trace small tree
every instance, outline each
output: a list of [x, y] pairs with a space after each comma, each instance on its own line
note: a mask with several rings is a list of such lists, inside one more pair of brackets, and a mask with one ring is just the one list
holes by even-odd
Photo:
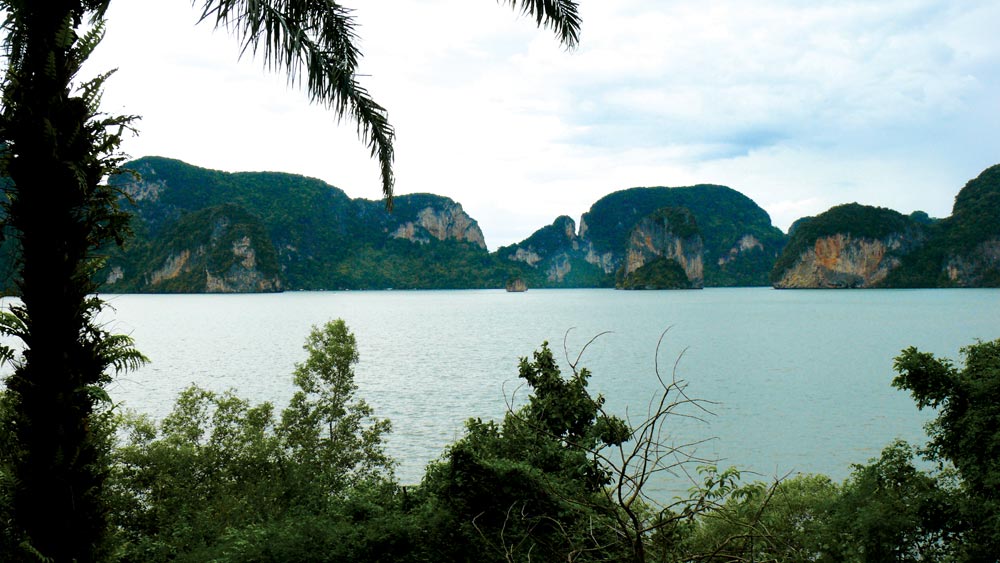
[[277, 430], [285, 449], [297, 465], [316, 469], [330, 491], [337, 491], [362, 480], [391, 477], [392, 462], [384, 452], [384, 437], [391, 429], [390, 420], [373, 418], [373, 410], [363, 399], [355, 400], [356, 386], [353, 369], [359, 358], [355, 338], [343, 320], [338, 319], [311, 331], [304, 346], [308, 354], [306, 361], [297, 365], [294, 374], [295, 385], [299, 388], [282, 414], [281, 423]]
[[447, 550], [440, 555], [445, 559], [458, 560], [477, 554], [468, 560], [505, 562], [524, 561], [587, 561], [617, 558], [621, 554], [609, 527], [603, 525], [603, 516], [589, 507], [603, 503], [600, 490], [607, 482], [608, 476], [579, 444], [595, 447], [597, 442], [617, 439], [608, 429], [620, 426], [620, 420], [602, 420], [587, 392], [587, 376], [564, 379], [546, 342], [529, 358], [521, 358], [518, 375], [533, 389], [523, 408], [508, 412], [500, 423], [475, 419], [466, 422], [467, 435], [449, 447], [442, 461], [430, 465], [419, 492], [447, 520], [438, 524], [434, 543]]
[[[645, 416], [636, 419], [619, 417], [606, 411], [604, 397], [587, 391], [591, 372], [578, 364], [593, 338], [569, 364], [573, 373], [564, 378], [546, 342], [529, 360], [521, 359], [518, 376], [532, 389], [523, 406], [514, 409], [513, 398], [501, 423], [469, 420], [466, 436], [450, 447], [443, 461], [429, 469], [422, 488], [450, 513], [470, 550], [505, 562], [539, 560], [593, 561], [602, 560], [645, 562], [655, 557], [647, 548], [655, 535], [659, 542], [676, 535], [683, 522], [712, 506], [709, 501], [731, 482], [728, 477], [699, 487], [692, 498], [668, 503], [651, 495], [650, 482], [666, 474], [684, 475], [689, 464], [707, 462], [694, 457], [689, 444], [672, 443], [667, 423], [674, 417], [706, 414], [705, 403], [685, 394], [685, 383], [675, 376], [667, 380], [656, 370], [662, 390], [651, 399]], [[687, 413], [687, 406], [702, 410]]]
[[840, 495], [830, 511], [828, 540], [830, 561], [895, 562], [937, 562], [954, 561], [950, 531], [956, 516], [951, 502], [956, 492], [948, 472], [935, 475], [916, 468], [914, 448], [905, 442], [897, 440], [884, 448], [880, 456], [864, 465], [854, 465], [851, 477], [845, 482]]
[[776, 480], [771, 483], [759, 482], [738, 485], [739, 473], [732, 470], [720, 473], [706, 467], [706, 482], [714, 484], [716, 492], [705, 496], [711, 507], [699, 515], [682, 539], [681, 554], [674, 560], [713, 563], [733, 563], [746, 561], [796, 563], [838, 561], [829, 557], [827, 535], [830, 508], [839, 495], [839, 487], [824, 475], [803, 475]]
[[365, 487], [391, 483], [392, 464], [383, 449], [385, 436], [390, 430], [389, 421], [375, 418], [371, 407], [355, 398], [354, 366], [358, 360], [355, 338], [341, 319], [312, 330], [305, 345], [307, 360], [296, 366], [294, 380], [299, 389], [277, 422], [270, 402], [254, 406], [230, 392], [219, 394], [193, 386], [182, 392], [171, 412], [158, 427], [146, 419], [133, 417], [126, 420], [130, 443], [118, 449], [112, 483], [120, 544], [129, 558], [148, 561], [181, 559], [208, 560], [225, 551], [239, 552], [262, 540], [273, 528], [296, 530], [299, 522], [312, 523], [316, 518], [331, 519], [344, 499]]
[[[691, 465], [710, 464], [713, 460], [698, 457], [693, 449], [706, 440], [700, 439], [678, 444], [672, 438], [668, 424], [672, 419], [687, 418], [704, 421], [703, 416], [713, 414], [708, 409], [710, 401], [690, 397], [686, 392], [687, 382], [677, 377], [677, 368], [684, 354], [676, 358], [668, 380], [661, 371], [659, 359], [661, 346], [670, 328], [659, 336], [654, 355], [654, 372], [661, 389], [648, 401], [646, 412], [638, 417], [628, 416], [623, 420], [606, 412], [603, 396], [588, 397], [602, 424], [602, 432], [610, 433], [613, 439], [575, 445], [585, 451], [607, 476], [607, 485], [601, 488], [604, 506], [609, 508], [606, 514], [619, 541], [626, 545], [631, 562], [642, 563], [650, 559], [646, 547], [655, 534], [662, 538], [672, 535], [676, 528], [711, 506], [710, 499], [724, 497], [734, 472], [724, 472], [721, 479], [709, 480], [702, 486], [693, 488], [690, 498], [670, 501], [650, 495], [650, 482], [669, 476], [690, 476]], [[589, 370], [578, 367], [586, 348], [598, 338], [600, 333], [583, 346], [575, 361], [570, 362], [574, 379], [590, 377]]]
[[960, 349], [965, 361], [964, 368], [958, 369], [948, 359], [938, 359], [913, 347], [907, 349], [894, 361], [898, 376], [892, 381], [895, 387], [910, 391], [919, 408], [934, 408], [939, 415], [926, 426], [930, 441], [923, 453], [940, 464], [952, 463], [961, 479], [962, 493], [957, 499], [959, 528], [963, 531], [960, 552], [965, 561], [993, 562], [1000, 553], [1000, 400], [1000, 339], [990, 342], [980, 342]]

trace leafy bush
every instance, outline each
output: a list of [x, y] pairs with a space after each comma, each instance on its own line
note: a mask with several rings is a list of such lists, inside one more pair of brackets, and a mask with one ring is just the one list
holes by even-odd
[[895, 366], [898, 376], [892, 381], [895, 387], [910, 391], [919, 408], [931, 408], [937, 410], [937, 417], [926, 426], [930, 439], [924, 454], [941, 464], [952, 464], [961, 480], [961, 494], [956, 496], [957, 514], [953, 520], [960, 538], [961, 561], [992, 561], [1000, 551], [1000, 403], [996, 400], [1000, 393], [1000, 339], [989, 342], [979, 342], [961, 349], [966, 363], [962, 369], [956, 368], [949, 359], [940, 359], [911, 347], [906, 350], [896, 359]]
[[259, 534], [266, 535], [296, 519], [337, 521], [346, 502], [365, 490], [392, 489], [392, 463], [383, 452], [384, 435], [390, 430], [389, 421], [373, 418], [372, 408], [362, 400], [355, 400], [353, 365], [358, 361], [355, 339], [340, 319], [312, 331], [305, 345], [309, 357], [296, 367], [294, 380], [299, 389], [278, 420], [270, 403], [253, 406], [230, 392], [219, 394], [193, 386], [182, 392], [173, 410], [158, 427], [143, 417], [127, 417], [123, 422], [128, 442], [117, 450], [113, 466], [112, 502], [122, 559], [138, 561], [205, 560], [216, 556], [220, 548], [235, 549]]

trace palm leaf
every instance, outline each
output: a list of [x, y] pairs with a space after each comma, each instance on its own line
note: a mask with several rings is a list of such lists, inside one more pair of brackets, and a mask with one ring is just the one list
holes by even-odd
[[394, 180], [392, 167], [394, 130], [388, 121], [385, 109], [374, 101], [356, 79], [360, 52], [355, 45], [357, 37], [354, 31], [354, 22], [350, 11], [332, 0], [204, 0], [201, 21], [212, 20], [216, 28], [225, 28], [234, 33], [241, 44], [241, 52], [262, 56], [266, 68], [285, 71], [293, 85], [303, 84], [312, 101], [334, 110], [338, 118], [349, 117], [357, 122], [359, 135], [367, 144], [373, 157], [379, 160], [383, 193], [391, 209]]
[[[361, 54], [356, 45], [357, 39], [352, 11], [333, 0], [203, 0], [201, 21], [211, 21], [216, 28], [225, 28], [235, 35], [241, 44], [241, 55], [248, 53], [261, 56], [267, 69], [286, 72], [292, 85], [304, 85], [311, 100], [333, 110], [339, 118], [349, 117], [357, 123], [359, 135], [368, 146], [372, 157], [378, 157], [383, 192], [387, 207], [391, 209], [394, 181], [392, 164], [394, 131], [387, 118], [387, 113], [356, 80], [358, 64]], [[563, 44], [574, 48], [578, 43], [581, 23], [576, 0], [499, 0], [535, 20], [540, 27], [553, 29]]]
[[135, 348], [133, 339], [126, 335], [104, 333], [96, 345], [97, 351], [107, 366], [113, 367], [116, 373], [134, 372], [144, 365], [149, 363], [149, 359]]
[[533, 17], [539, 27], [554, 30], [561, 43], [570, 48], [576, 47], [579, 42], [581, 19], [578, 12], [578, 3], [574, 0], [498, 0], [502, 3], [509, 4], [515, 10], [520, 10], [522, 14]]

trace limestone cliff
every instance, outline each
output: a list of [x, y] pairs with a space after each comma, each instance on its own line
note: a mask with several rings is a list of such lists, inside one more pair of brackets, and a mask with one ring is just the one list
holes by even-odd
[[[615, 192], [601, 198], [579, 219], [579, 232], [574, 234], [572, 218], [562, 216], [551, 225], [537, 231], [524, 241], [498, 250], [499, 257], [528, 266], [538, 276], [531, 281], [549, 287], [606, 287], [621, 282], [615, 278], [618, 272], [638, 267], [636, 249], [629, 257], [629, 247], [633, 229], [642, 219], [662, 208], [686, 208], [697, 222], [702, 248], [700, 273], [694, 260], [688, 264], [691, 276], [705, 286], [759, 286], [768, 284], [768, 274], [787, 239], [783, 233], [772, 225], [766, 212], [744, 195], [728, 187], [712, 185], [677, 187], [632, 188]], [[654, 253], [642, 259], [646, 263], [659, 255]]]
[[626, 254], [632, 229], [641, 219], [663, 207], [687, 208], [696, 219], [703, 246], [703, 277], [705, 286], [758, 286], [767, 284], [769, 271], [786, 240], [785, 235], [772, 225], [767, 213], [746, 196], [728, 187], [713, 185], [697, 185], [685, 187], [660, 187], [632, 188], [612, 193], [595, 202], [580, 220], [580, 245], [588, 262], [608, 273], [614, 272], [626, 265]]
[[787, 246], [775, 264], [772, 274], [772, 283], [775, 288], [862, 288], [881, 287], [893, 271], [899, 268], [906, 256], [926, 242], [925, 226], [893, 210], [852, 203], [835, 207], [821, 215], [799, 221]]
[[721, 267], [737, 259], [742, 255], [756, 250], [763, 251], [764, 247], [760, 240], [752, 234], [745, 234], [725, 253], [718, 257], [717, 264]]
[[944, 264], [944, 271], [948, 281], [948, 285], [956, 287], [995, 287], [1000, 286], [1000, 238], [993, 238], [977, 245], [971, 252], [949, 256]]
[[[638, 188], [620, 191], [600, 199], [580, 220], [580, 233], [572, 219], [563, 216], [522, 242], [489, 254], [479, 226], [454, 200], [431, 194], [396, 195], [392, 212], [387, 211], [384, 201], [351, 198], [334, 186], [314, 178], [274, 172], [225, 172], [195, 167], [173, 159], [149, 156], [124, 165], [142, 175], [140, 179], [124, 174], [110, 180], [136, 201], [135, 247], [149, 250], [115, 257], [100, 275], [106, 289], [140, 291], [141, 280], [157, 280], [182, 290], [179, 278], [166, 276], [181, 262], [185, 250], [189, 261], [198, 259], [198, 246], [177, 226], [193, 213], [226, 203], [235, 203], [257, 218], [277, 255], [276, 273], [288, 289], [332, 289], [500, 287], [512, 276], [522, 277], [530, 287], [608, 287], [614, 285], [614, 274], [625, 264], [627, 239], [632, 228], [643, 217], [664, 206], [686, 206], [697, 218], [704, 245], [703, 275], [706, 285], [760, 285], [760, 272], [767, 272], [785, 236], [771, 225], [768, 215], [748, 198], [729, 188], [707, 185], [678, 188]], [[222, 274], [213, 269], [211, 279], [199, 279], [188, 291], [254, 285], [251, 280], [221, 282]], [[259, 265], [262, 250], [256, 237], [250, 237]]]
[[515, 279], [508, 280], [505, 285], [506, 292], [524, 292], [528, 290], [527, 285], [523, 279], [519, 278], [513, 278]]
[[522, 262], [530, 266], [536, 267], [540, 265], [549, 266], [549, 262], [566, 256], [579, 248], [579, 240], [577, 236], [574, 222], [569, 216], [559, 216], [552, 224], [542, 228], [520, 243], [499, 249], [498, 254], [502, 257], [515, 262]]
[[552, 224], [542, 228], [520, 243], [498, 249], [497, 253], [502, 259], [525, 264], [538, 272], [540, 279], [534, 282], [551, 287], [588, 286], [593, 287], [601, 284], [601, 279], [606, 273], [591, 266], [586, 260], [587, 248], [576, 233], [576, 224], [569, 216], [559, 216]]
[[432, 238], [441, 241], [448, 240], [463, 241], [471, 243], [482, 249], [486, 248], [484, 236], [476, 221], [466, 214], [461, 205], [445, 198], [438, 198], [444, 202], [439, 205], [427, 205], [417, 210], [414, 218], [401, 222], [389, 235], [394, 238], [400, 238], [420, 243], [428, 243]]
[[[677, 288], [702, 288], [704, 283], [703, 243], [692, 213], [685, 208], [666, 207], [656, 211], [640, 220], [633, 228], [629, 236], [624, 262], [620, 276], [619, 287], [656, 289]], [[657, 275], [636, 276], [647, 266], [657, 263]], [[671, 271], [684, 274], [679, 277]], [[670, 267], [673, 262], [679, 269]]]
[[[182, 292], [231, 293], [236, 292], [273, 292], [282, 290], [282, 281], [277, 263], [276, 253], [258, 219], [236, 205], [230, 204], [209, 208], [186, 215], [173, 226], [161, 242], [135, 248], [110, 266], [104, 283], [107, 291]], [[153, 265], [149, 271], [142, 270], [147, 263]]]
[[587, 235], [589, 229], [587, 222], [587, 213], [580, 220], [580, 244], [584, 253], [584, 258], [587, 262], [596, 266], [606, 273], [611, 274], [615, 272], [618, 268], [621, 257], [611, 250], [598, 251], [595, 247], [594, 241], [590, 240]]
[[[246, 234], [232, 241], [231, 248], [232, 258], [227, 260], [229, 267], [221, 271], [213, 272], [211, 267], [206, 268], [206, 292], [215, 293], [254, 292], [272, 292], [281, 290], [281, 281], [277, 276], [265, 274], [258, 268], [255, 242]], [[211, 241], [215, 244], [219, 244], [218, 239]], [[225, 249], [221, 249], [221, 253], [225, 255]]]
[[[196, 291], [265, 290], [269, 280], [279, 279], [284, 289], [471, 288], [501, 287], [512, 273], [506, 263], [489, 255], [479, 224], [454, 200], [433, 194], [407, 194], [395, 196], [393, 210], [387, 210], [385, 201], [350, 197], [341, 190], [318, 179], [277, 172], [225, 172], [192, 166], [174, 159], [147, 157], [124, 164], [141, 175], [118, 175], [109, 180], [135, 201], [134, 238], [128, 251], [112, 250], [108, 268], [99, 273], [107, 291]], [[208, 228], [188, 220], [204, 210], [232, 203], [254, 217], [260, 234], [248, 236], [257, 267], [247, 269], [240, 265], [247, 256], [240, 246], [223, 251], [207, 242]], [[225, 268], [210, 267], [208, 274], [191, 275], [191, 264], [200, 260], [202, 245], [209, 265], [228, 255]], [[181, 273], [171, 278], [172, 270], [182, 263]], [[254, 271], [262, 272], [263, 278], [254, 278]]]
[[951, 216], [941, 221], [933, 232], [934, 236], [905, 269], [892, 280], [900, 286], [980, 287], [1000, 287], [1000, 165], [995, 165], [985, 170], [965, 185], [956, 196]]
[[901, 264], [900, 251], [906, 242], [901, 234], [895, 233], [883, 239], [855, 238], [848, 234], [839, 233], [818, 238], [799, 258], [792, 267], [787, 269], [773, 285], [777, 288], [866, 288], [879, 286], [886, 278], [890, 272]]

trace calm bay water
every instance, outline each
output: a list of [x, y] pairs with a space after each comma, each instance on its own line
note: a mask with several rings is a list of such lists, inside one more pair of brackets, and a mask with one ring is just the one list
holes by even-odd
[[517, 362], [548, 340], [565, 368], [564, 339], [572, 359], [592, 336], [610, 330], [589, 346], [580, 364], [592, 370], [591, 390], [605, 394], [611, 410], [643, 413], [656, 385], [654, 359], [658, 336], [669, 327], [659, 357], [661, 373], [669, 377], [677, 358], [676, 376], [689, 382], [688, 395], [716, 402], [706, 423], [673, 422], [677, 441], [713, 438], [699, 447], [697, 454], [768, 477], [793, 471], [826, 473], [839, 480], [849, 474], [849, 464], [867, 461], [896, 436], [920, 443], [928, 413], [919, 413], [907, 394], [890, 388], [893, 358], [908, 345], [958, 359], [959, 348], [976, 340], [1000, 338], [1000, 290], [779, 291], [757, 288], [659, 292], [628, 292], [609, 290], [534, 290], [520, 294], [492, 291], [297, 292], [261, 295], [105, 295], [112, 308], [102, 318], [114, 332], [129, 333], [153, 363], [117, 380], [111, 388], [112, 397], [129, 408], [160, 418], [168, 413], [178, 392], [192, 382], [214, 390], [232, 389], [254, 401], [272, 401], [280, 409], [292, 393], [291, 371], [306, 356], [301, 346], [311, 326], [342, 317], [357, 336], [361, 360], [357, 368], [358, 393], [395, 424], [388, 449], [400, 462], [398, 472], [401, 482], [417, 482], [425, 464], [461, 435], [467, 417], [500, 418], [517, 385]]

